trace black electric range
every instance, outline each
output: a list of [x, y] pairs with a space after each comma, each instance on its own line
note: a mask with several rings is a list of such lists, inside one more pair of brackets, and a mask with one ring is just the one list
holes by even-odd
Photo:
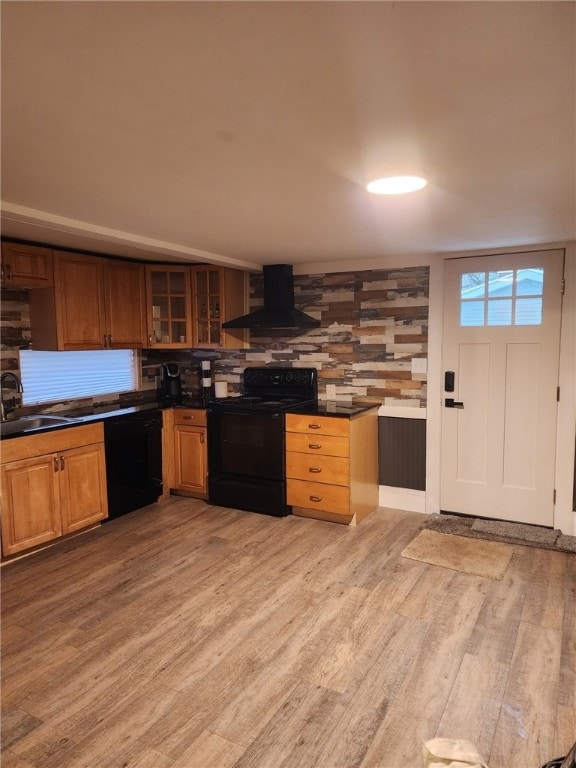
[[253, 367], [245, 370], [243, 379], [245, 395], [209, 401], [208, 410], [209, 498], [211, 504], [279, 516], [290, 514], [292, 508], [286, 504], [285, 458], [285, 413], [290, 410], [304, 409], [317, 403], [318, 394], [317, 371], [312, 368]]

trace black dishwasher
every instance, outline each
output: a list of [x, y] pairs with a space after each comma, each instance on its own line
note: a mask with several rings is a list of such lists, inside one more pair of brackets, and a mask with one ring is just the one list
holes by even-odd
[[104, 420], [106, 466], [109, 519], [113, 519], [157, 501], [162, 492], [162, 413], [159, 409], [140, 412], [125, 412], [132, 409], [124, 409], [124, 412]]

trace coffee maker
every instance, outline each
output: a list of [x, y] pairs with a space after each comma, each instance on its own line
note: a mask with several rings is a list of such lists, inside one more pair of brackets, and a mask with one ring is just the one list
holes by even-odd
[[181, 378], [179, 369], [177, 363], [163, 363], [161, 366], [161, 374], [160, 397], [162, 404], [167, 405], [176, 405], [181, 404], [183, 399]]

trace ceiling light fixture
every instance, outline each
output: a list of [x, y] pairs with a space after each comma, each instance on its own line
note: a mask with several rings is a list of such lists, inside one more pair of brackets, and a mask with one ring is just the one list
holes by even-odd
[[392, 195], [403, 194], [419, 190], [426, 186], [427, 180], [421, 176], [409, 175], [397, 175], [377, 179], [369, 183], [367, 186], [368, 191], [374, 194], [383, 195]]

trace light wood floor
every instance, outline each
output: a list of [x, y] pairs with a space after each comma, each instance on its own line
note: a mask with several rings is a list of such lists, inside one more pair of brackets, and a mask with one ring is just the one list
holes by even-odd
[[504, 580], [493, 581], [402, 558], [399, 553], [418, 532], [421, 515], [380, 509], [354, 529], [295, 517], [280, 519], [213, 507], [199, 501], [174, 497], [3, 568], [3, 768], [419, 768], [422, 741], [437, 736], [472, 739], [493, 768], [534, 768], [567, 751], [576, 736], [576, 556], [517, 546]]

